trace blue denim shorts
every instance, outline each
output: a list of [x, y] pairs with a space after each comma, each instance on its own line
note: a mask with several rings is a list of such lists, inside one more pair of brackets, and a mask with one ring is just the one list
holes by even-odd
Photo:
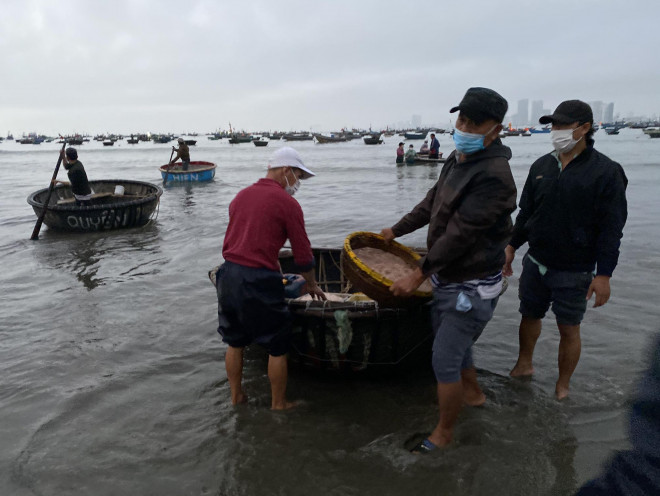
[[241, 348], [254, 342], [265, 347], [271, 356], [280, 356], [285, 354], [289, 351], [291, 332], [291, 317], [286, 303], [281, 273], [267, 269], [246, 267], [226, 261], [218, 270], [216, 276], [218, 303], [218, 331], [222, 336], [224, 342], [233, 347]]
[[556, 317], [557, 323], [561, 325], [580, 325], [587, 307], [586, 296], [593, 277], [592, 272], [577, 272], [561, 271], [548, 268], [544, 275], [540, 275], [539, 266], [530, 259], [527, 253], [523, 259], [523, 268], [519, 282], [519, 295], [520, 303], [519, 312], [525, 317], [536, 319], [542, 319], [552, 304], [552, 310]]
[[[488, 322], [492, 317], [499, 298], [484, 300], [478, 294], [470, 295], [456, 291], [448, 291], [436, 288], [433, 292], [432, 319], [435, 336], [433, 345], [432, 364], [437, 381], [441, 383], [449, 383], [458, 382], [461, 378], [461, 370], [473, 367], [472, 345], [477, 341]], [[469, 299], [470, 308], [466, 311], [465, 304]], [[460, 297], [463, 303], [459, 303], [459, 294], [465, 295]]]

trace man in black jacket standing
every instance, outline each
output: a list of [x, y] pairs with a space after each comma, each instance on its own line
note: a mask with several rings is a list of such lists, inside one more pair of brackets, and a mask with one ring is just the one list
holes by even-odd
[[519, 358], [510, 376], [528, 376], [534, 374], [532, 359], [535, 345], [541, 331], [541, 321], [551, 304], [560, 333], [558, 360], [559, 374], [555, 391], [558, 400], [568, 396], [570, 379], [578, 363], [581, 351], [580, 324], [590, 298], [595, 293], [595, 308], [604, 305], [610, 297], [610, 279], [618, 261], [620, 241], [627, 216], [626, 189], [627, 179], [621, 166], [594, 149], [592, 111], [588, 104], [578, 100], [569, 100], [561, 103], [552, 114], [540, 118], [540, 124], [552, 124], [551, 138], [555, 151], [541, 157], [532, 165], [520, 199], [520, 211], [516, 219], [513, 236], [505, 251], [506, 259], [503, 275], [512, 275], [511, 263], [518, 248], [527, 242], [530, 248], [524, 258], [519, 290], [521, 321], [519, 329]]
[[491, 89], [477, 87], [468, 89], [462, 101], [449, 112], [460, 111], [453, 136], [456, 149], [447, 159], [437, 182], [422, 201], [392, 227], [383, 229], [382, 234], [388, 241], [428, 225], [427, 245], [428, 253], [421, 260], [418, 268], [409, 276], [394, 282], [390, 290], [396, 295], [409, 295], [427, 278], [431, 278], [434, 298], [432, 311], [434, 336], [432, 364], [436, 378], [440, 415], [439, 421], [432, 433], [411, 451], [418, 453], [426, 453], [451, 443], [455, 423], [464, 404], [480, 406], [487, 400], [478, 385], [471, 349], [492, 316], [502, 289], [502, 265], [505, 260], [504, 249], [509, 241], [512, 230], [511, 213], [515, 210], [516, 189], [509, 165], [511, 152], [498, 137], [508, 105], [503, 97]]

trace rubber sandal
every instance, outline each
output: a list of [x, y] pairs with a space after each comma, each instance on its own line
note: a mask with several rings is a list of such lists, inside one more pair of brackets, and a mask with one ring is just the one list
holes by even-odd
[[439, 448], [434, 444], [427, 438], [420, 442], [414, 447], [410, 451], [411, 453], [416, 454], [427, 454]]

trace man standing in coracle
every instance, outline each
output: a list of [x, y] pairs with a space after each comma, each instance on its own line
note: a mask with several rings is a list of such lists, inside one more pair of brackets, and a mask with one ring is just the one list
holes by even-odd
[[551, 304], [560, 334], [558, 358], [559, 375], [555, 389], [556, 397], [561, 400], [568, 395], [570, 379], [579, 361], [581, 350], [580, 326], [589, 299], [595, 293], [595, 308], [604, 305], [610, 297], [610, 279], [618, 261], [620, 242], [627, 215], [626, 189], [627, 179], [621, 166], [593, 148], [593, 113], [589, 105], [579, 100], [569, 100], [561, 103], [552, 114], [540, 117], [540, 124], [552, 124], [551, 138], [554, 151], [541, 157], [532, 165], [520, 198], [520, 211], [515, 222], [513, 237], [506, 249], [506, 263], [503, 269], [504, 276], [514, 274], [511, 265], [517, 249], [527, 241], [529, 248], [523, 259], [519, 287], [521, 321], [519, 328], [519, 358], [510, 376], [531, 376], [534, 371], [532, 360], [535, 345], [541, 333], [542, 320]]

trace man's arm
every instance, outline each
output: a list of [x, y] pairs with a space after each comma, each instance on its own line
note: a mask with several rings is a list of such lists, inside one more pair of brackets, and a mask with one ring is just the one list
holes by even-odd
[[326, 296], [318, 286], [315, 276], [315, 262], [310, 243], [305, 229], [303, 211], [296, 201], [296, 208], [292, 210], [291, 215], [286, 216], [286, 222], [287, 236], [291, 244], [295, 264], [301, 272], [307, 283], [307, 287], [309, 292], [312, 297], [317, 299], [326, 300]]
[[620, 242], [623, 235], [623, 228], [627, 219], [627, 201], [625, 195], [627, 181], [623, 169], [618, 166], [621, 171], [617, 170], [606, 184], [598, 200], [598, 204], [596, 208], [596, 218], [598, 222], [599, 230], [598, 240], [596, 244], [596, 274], [589, 287], [587, 295], [587, 301], [595, 294], [594, 308], [606, 304], [611, 295], [610, 279], [618, 262]]
[[172, 149], [177, 152], [176, 156], [170, 161], [170, 165], [171, 164], [177, 161], [181, 156], [181, 148], [178, 149], [173, 146]]
[[512, 237], [508, 245], [505, 249], [505, 264], [502, 269], [503, 276], [509, 277], [513, 275], [512, 263], [515, 257], [515, 251], [528, 240], [528, 233], [526, 225], [534, 210], [534, 195], [532, 178], [534, 174], [530, 168], [530, 172], [525, 182], [519, 203], [519, 210], [514, 225]]
[[393, 226], [390, 228], [395, 237], [399, 237], [412, 232], [428, 224], [430, 220], [432, 206], [438, 185], [438, 182], [428, 192], [426, 196], [419, 204], [415, 206], [411, 212], [407, 214]]

